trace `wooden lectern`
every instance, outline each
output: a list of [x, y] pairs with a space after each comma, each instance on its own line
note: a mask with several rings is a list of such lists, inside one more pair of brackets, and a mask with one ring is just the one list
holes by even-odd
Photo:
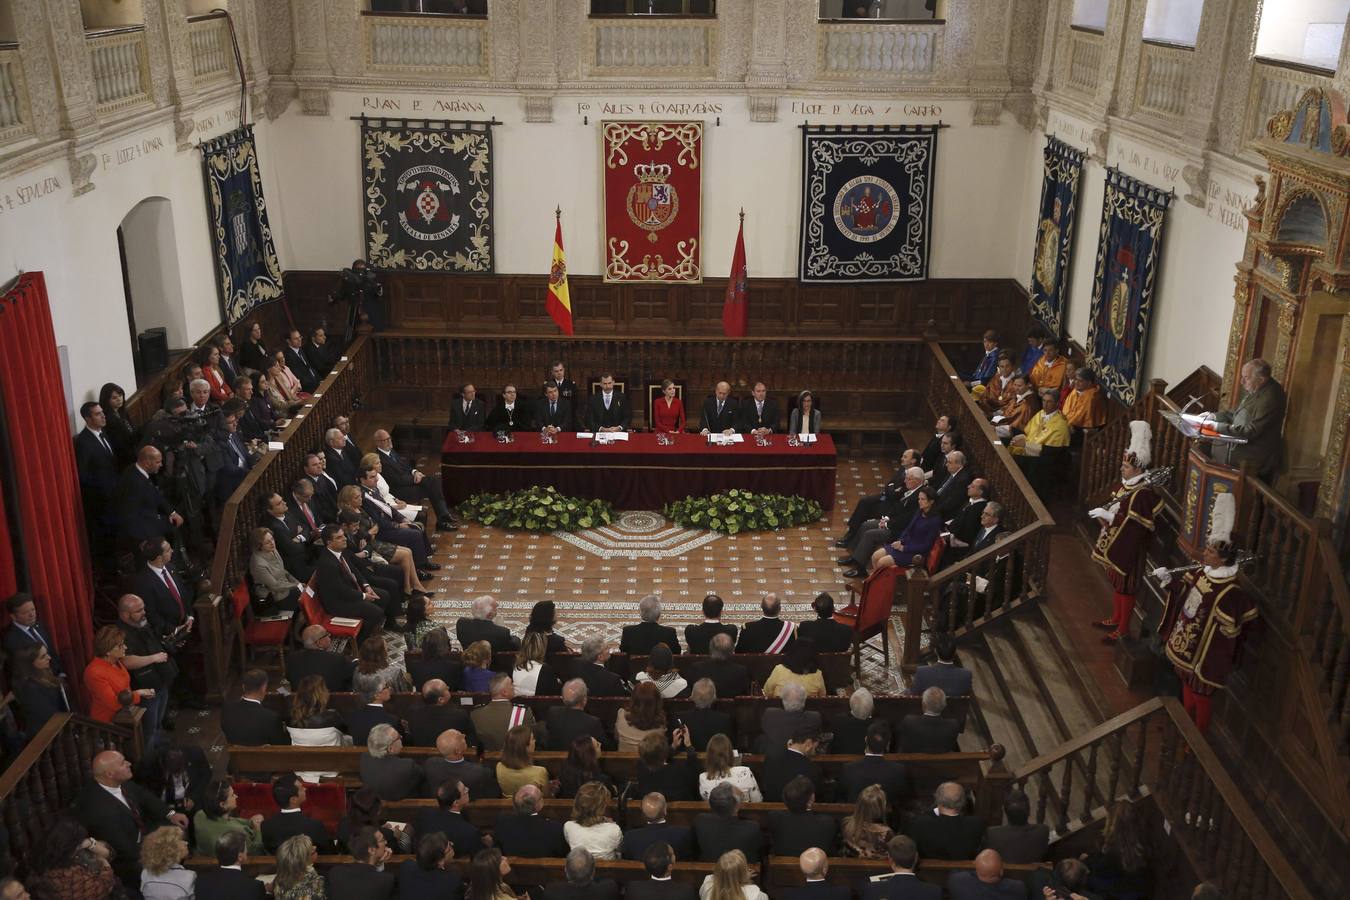
[[1199, 560], [1208, 538], [1210, 518], [1215, 496], [1220, 493], [1232, 493], [1238, 509], [1242, 508], [1242, 474], [1239, 469], [1217, 462], [1201, 452], [1197, 446], [1192, 446], [1187, 456], [1181, 522], [1178, 535], [1178, 543], [1185, 552], [1194, 559]]

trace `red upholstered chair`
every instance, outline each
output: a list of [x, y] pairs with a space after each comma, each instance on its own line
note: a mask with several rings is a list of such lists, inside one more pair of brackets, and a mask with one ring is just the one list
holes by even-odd
[[[346, 814], [346, 793], [344, 785], [339, 782], [311, 783], [305, 782], [306, 799], [301, 808], [304, 813], [322, 822], [331, 832], [335, 832], [338, 824]], [[262, 814], [266, 819], [279, 813], [279, 809], [272, 795], [271, 783], [235, 782], [233, 787], [238, 800], [236, 815], [246, 819], [256, 814]]]
[[880, 636], [884, 665], [889, 668], [889, 625], [896, 588], [905, 570], [895, 566], [887, 566], [873, 571], [859, 588], [849, 584], [850, 593], [857, 591], [859, 595], [858, 602], [836, 613], [833, 620], [847, 625], [854, 630], [853, 649], [855, 678], [860, 678], [862, 646], [870, 639]]
[[315, 580], [313, 576], [301, 592], [299, 600], [301, 608], [310, 624], [321, 624], [333, 637], [346, 637], [351, 639], [351, 646], [355, 646], [355, 639], [360, 631], [360, 625], [351, 626], [334, 624], [331, 617], [324, 610], [320, 602], [314, 587]]
[[292, 620], [262, 621], [256, 618], [251, 607], [251, 594], [248, 581], [241, 581], [231, 593], [233, 613], [239, 624], [237, 631], [240, 651], [241, 669], [247, 668], [259, 652], [274, 654], [276, 659], [275, 669], [285, 678], [285, 651], [292, 625]]

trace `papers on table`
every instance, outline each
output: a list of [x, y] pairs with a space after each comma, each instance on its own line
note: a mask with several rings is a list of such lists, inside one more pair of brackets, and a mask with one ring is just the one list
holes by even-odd
[[1209, 412], [1204, 412], [1199, 414], [1185, 413], [1180, 413], [1180, 418], [1193, 424], [1200, 425], [1214, 420], [1214, 414]]
[[361, 619], [342, 617], [331, 617], [330, 621], [332, 624], [344, 627], [359, 627], [363, 624]]
[[267, 448], [270, 451], [277, 451], [284, 450], [285, 446], [284, 442], [278, 441], [268, 441]]
[[626, 432], [577, 432], [576, 437], [581, 440], [594, 440], [599, 443], [610, 443], [618, 441], [629, 441], [629, 434]]
[[709, 443], [713, 445], [731, 445], [744, 442], [744, 436], [740, 434], [715, 434], [711, 433], [708, 435]]
[[817, 442], [819, 436], [815, 434], [799, 434], [797, 436], [800, 443], [805, 444], [809, 444]]
[[994, 424], [998, 424], [1004, 421], [1005, 417], [1000, 414], [991, 417], [990, 421]]

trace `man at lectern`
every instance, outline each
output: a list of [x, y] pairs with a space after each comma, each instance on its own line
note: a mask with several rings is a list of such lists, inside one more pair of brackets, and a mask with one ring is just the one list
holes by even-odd
[[1272, 378], [1271, 366], [1265, 359], [1255, 358], [1245, 363], [1240, 371], [1244, 393], [1237, 407], [1231, 411], [1221, 410], [1215, 416], [1211, 426], [1220, 434], [1244, 439], [1246, 444], [1221, 444], [1215, 447], [1214, 455], [1217, 460], [1236, 467], [1250, 461], [1261, 479], [1270, 482], [1280, 470], [1283, 462], [1283, 444], [1282, 431], [1286, 405], [1286, 395], [1282, 386]]

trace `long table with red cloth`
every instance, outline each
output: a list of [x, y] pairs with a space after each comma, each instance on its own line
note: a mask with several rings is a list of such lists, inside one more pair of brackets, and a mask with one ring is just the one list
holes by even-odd
[[544, 444], [538, 432], [515, 433], [513, 443], [503, 444], [492, 433], [475, 432], [473, 443], [460, 443], [455, 432], [449, 432], [442, 448], [442, 474], [446, 501], [453, 505], [481, 492], [503, 493], [547, 484], [572, 497], [606, 499], [621, 509], [660, 510], [664, 504], [691, 496], [704, 496], [735, 488], [799, 496], [819, 502], [826, 511], [834, 505], [836, 477], [836, 449], [829, 435], [820, 435], [816, 443], [790, 447], [784, 434], [771, 435], [769, 446], [760, 447], [750, 435], [741, 443], [725, 446], [710, 445], [702, 434], [677, 434], [672, 445], [660, 446], [655, 433], [630, 433], [628, 441], [597, 446], [568, 432], [557, 435], [557, 444]]

